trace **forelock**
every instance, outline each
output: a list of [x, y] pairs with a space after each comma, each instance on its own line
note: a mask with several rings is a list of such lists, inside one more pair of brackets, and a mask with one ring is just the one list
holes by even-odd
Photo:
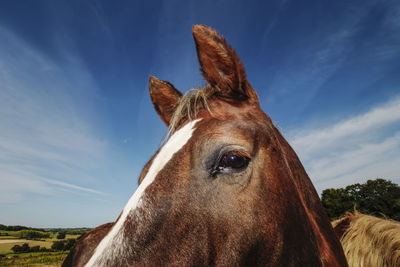
[[218, 90], [218, 89], [209, 85], [196, 89], [191, 89], [186, 92], [180, 99], [176, 108], [172, 116], [169, 126], [168, 133], [168, 137], [175, 132], [178, 126], [179, 126], [183, 119], [187, 119], [190, 121], [196, 118], [199, 110], [204, 109], [211, 113], [211, 111], [208, 104], [210, 99]]

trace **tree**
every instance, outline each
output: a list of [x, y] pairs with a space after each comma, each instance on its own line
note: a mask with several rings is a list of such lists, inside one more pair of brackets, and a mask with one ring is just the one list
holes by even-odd
[[14, 253], [18, 253], [22, 252], [22, 247], [19, 245], [14, 245], [11, 249]]
[[47, 248], [38, 246], [29, 247], [29, 245], [28, 243], [24, 243], [22, 246], [18, 245], [14, 245], [11, 249], [14, 253], [18, 253], [35, 252], [45, 252], [50, 251]]
[[60, 251], [65, 250], [65, 241], [54, 241], [52, 246], [51, 247], [52, 249], [56, 251]]
[[374, 180], [369, 180], [363, 184], [356, 184], [350, 185], [344, 188], [332, 189], [327, 189], [322, 192], [321, 200], [330, 218], [333, 219], [340, 217], [347, 211], [353, 211], [356, 207], [360, 212], [380, 217], [386, 217], [400, 221], [400, 186], [390, 181], [378, 178]]
[[29, 252], [30, 250], [29, 244], [28, 243], [24, 243], [21, 248], [21, 252]]
[[59, 232], [56, 238], [59, 239], [64, 239], [66, 235], [65, 232]]
[[40, 250], [40, 246], [34, 246], [30, 248], [29, 252], [39, 252]]
[[22, 246], [18, 245], [14, 245], [11, 249], [14, 253], [19, 253], [30, 252], [30, 248], [28, 243], [24, 243]]
[[45, 248], [47, 247], [40, 247], [39, 251], [42, 252], [48, 252], [52, 250], [50, 249]]
[[50, 237], [50, 234], [48, 233], [43, 232], [39, 231], [29, 230], [22, 230], [18, 232], [18, 237], [20, 238], [31, 239], [48, 238]]
[[64, 247], [65, 250], [71, 250], [71, 249], [74, 245], [76, 243], [76, 239], [70, 238], [71, 239], [67, 239], [67, 240]]

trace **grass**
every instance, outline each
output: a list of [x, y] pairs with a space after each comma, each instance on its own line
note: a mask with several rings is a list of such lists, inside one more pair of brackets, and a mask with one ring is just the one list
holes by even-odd
[[[54, 241], [61, 241], [69, 239], [77, 239], [81, 234], [90, 230], [89, 228], [71, 228], [61, 229], [56, 228], [42, 229], [29, 228], [24, 231], [34, 231], [43, 232], [50, 235], [48, 238], [42, 238], [33, 240], [31, 239], [20, 238], [20, 236], [26, 236], [26, 233], [21, 233], [21, 231], [16, 231], [0, 230], [0, 267], [4, 266], [11, 267], [43, 267], [60, 266], [70, 251], [37, 252], [21, 253], [15, 253], [10, 249], [17, 244], [21, 246], [27, 242], [30, 248], [37, 246], [48, 248], [52, 246]], [[57, 239], [58, 232], [69, 232], [78, 234], [66, 234], [65, 239]]]
[[43, 241], [41, 240], [36, 240], [16, 239], [11, 239], [7, 240], [5, 239], [1, 239], [0, 242], [0, 255], [3, 254], [7, 254], [12, 253], [11, 248], [15, 245], [21, 245], [24, 243], [28, 243], [30, 247], [37, 246], [49, 248], [51, 247], [53, 243], [51, 239], [47, 239]]
[[18, 237], [9, 235], [7, 236], [0, 236], [0, 240], [7, 240], [14, 239], [18, 239]]
[[9, 254], [6, 256], [0, 258], [0, 266], [15, 267], [41, 267], [60, 266], [68, 254], [70, 252], [66, 251], [64, 252], [41, 252], [31, 253], [13, 254]]
[[7, 234], [10, 236], [16, 236], [18, 232], [19, 231], [14, 231], [0, 230], [0, 232], [2, 235]]
[[[37, 246], [49, 248], [52, 246], [54, 241], [60, 241], [56, 238], [57, 234], [51, 234], [50, 238], [35, 240], [20, 239], [16, 237], [17, 232], [12, 233], [11, 231], [8, 231], [10, 235], [8, 236], [0, 236], [0, 267], [4, 266], [11, 267], [15, 267], [19, 266], [30, 267], [30, 266], [41, 267], [60, 266], [70, 251], [52, 252], [48, 252], [20, 253], [16, 254], [12, 252], [11, 248], [15, 245], [21, 245], [25, 243], [28, 243], [30, 247]], [[80, 235], [71, 235], [67, 234], [64, 240], [71, 238], [78, 238]]]
[[[1, 236], [0, 239], [0, 255], [6, 255], [10, 253], [12, 253], [11, 248], [15, 245], [21, 245], [24, 243], [28, 243], [30, 247], [37, 246], [49, 248], [51, 248], [52, 245], [54, 241], [59, 241], [60, 239], [56, 239], [56, 234], [52, 234], [49, 238], [37, 240], [34, 240], [20, 239], [14, 236]], [[75, 239], [79, 237], [79, 235], [71, 235], [67, 234], [65, 238], [66, 239], [61, 239], [61, 240], [65, 240], [69, 238], [75, 238]]]
[[81, 235], [79, 234], [75, 235], [67, 234], [64, 239], [56, 239], [58, 232], [45, 232], [51, 235], [47, 238], [42, 238], [34, 240], [19, 238], [20, 231], [12, 231], [0, 230], [0, 267], [4, 266], [11, 267], [31, 267], [29, 266], [41, 267], [60, 266], [70, 251], [46, 252], [15, 253], [10, 249], [16, 245], [22, 245], [27, 242], [30, 247], [38, 246], [42, 247], [51, 248], [54, 241], [66, 240], [72, 238], [76, 239]]
[[53, 234], [55, 235], [51, 235], [49, 239], [47, 239], [45, 240], [51, 241], [55, 241], [64, 240], [72, 238], [76, 239], [81, 235], [73, 235], [67, 234], [65, 238], [63, 239], [58, 239], [56, 238], [57, 234]]

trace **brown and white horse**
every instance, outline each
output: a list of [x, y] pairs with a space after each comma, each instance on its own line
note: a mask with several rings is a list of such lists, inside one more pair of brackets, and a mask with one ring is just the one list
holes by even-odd
[[192, 28], [202, 72], [207, 85], [201, 89], [191, 90], [184, 96], [169, 83], [150, 76], [150, 96], [156, 110], [170, 130], [169, 138], [145, 166], [139, 178], [139, 186], [123, 210], [116, 222], [100, 226], [83, 237], [69, 254], [62, 266], [254, 266], [347, 266], [342, 248], [323, 209], [318, 196], [298, 157], [273, 124], [270, 118], [261, 110], [257, 94], [246, 78], [244, 67], [233, 49], [214, 30], [202, 25], [197, 25]]

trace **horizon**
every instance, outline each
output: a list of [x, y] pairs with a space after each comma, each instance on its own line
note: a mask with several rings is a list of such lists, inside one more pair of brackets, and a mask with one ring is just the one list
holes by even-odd
[[243, 62], [249, 82], [258, 93], [262, 109], [268, 114], [298, 155], [319, 194], [326, 188], [337, 188], [377, 178], [384, 178], [400, 184], [400, 10], [400, 1], [366, 2], [357, 0], [328, 2], [314, 1], [299, 2], [283, 0], [279, 1], [179, 1], [123, 2], [95, 1], [38, 1], [21, 4], [14, 1], [1, 1], [0, 6], [0, 223], [7, 225], [27, 225], [35, 228], [58, 228], [93, 227], [116, 219], [137, 187], [137, 181], [144, 165], [157, 150], [166, 134], [167, 129], [154, 110], [148, 92], [148, 80], [150, 75], [170, 82], [182, 92], [205, 85], [201, 76], [191, 29], [194, 24], [205, 24], [224, 36]]

